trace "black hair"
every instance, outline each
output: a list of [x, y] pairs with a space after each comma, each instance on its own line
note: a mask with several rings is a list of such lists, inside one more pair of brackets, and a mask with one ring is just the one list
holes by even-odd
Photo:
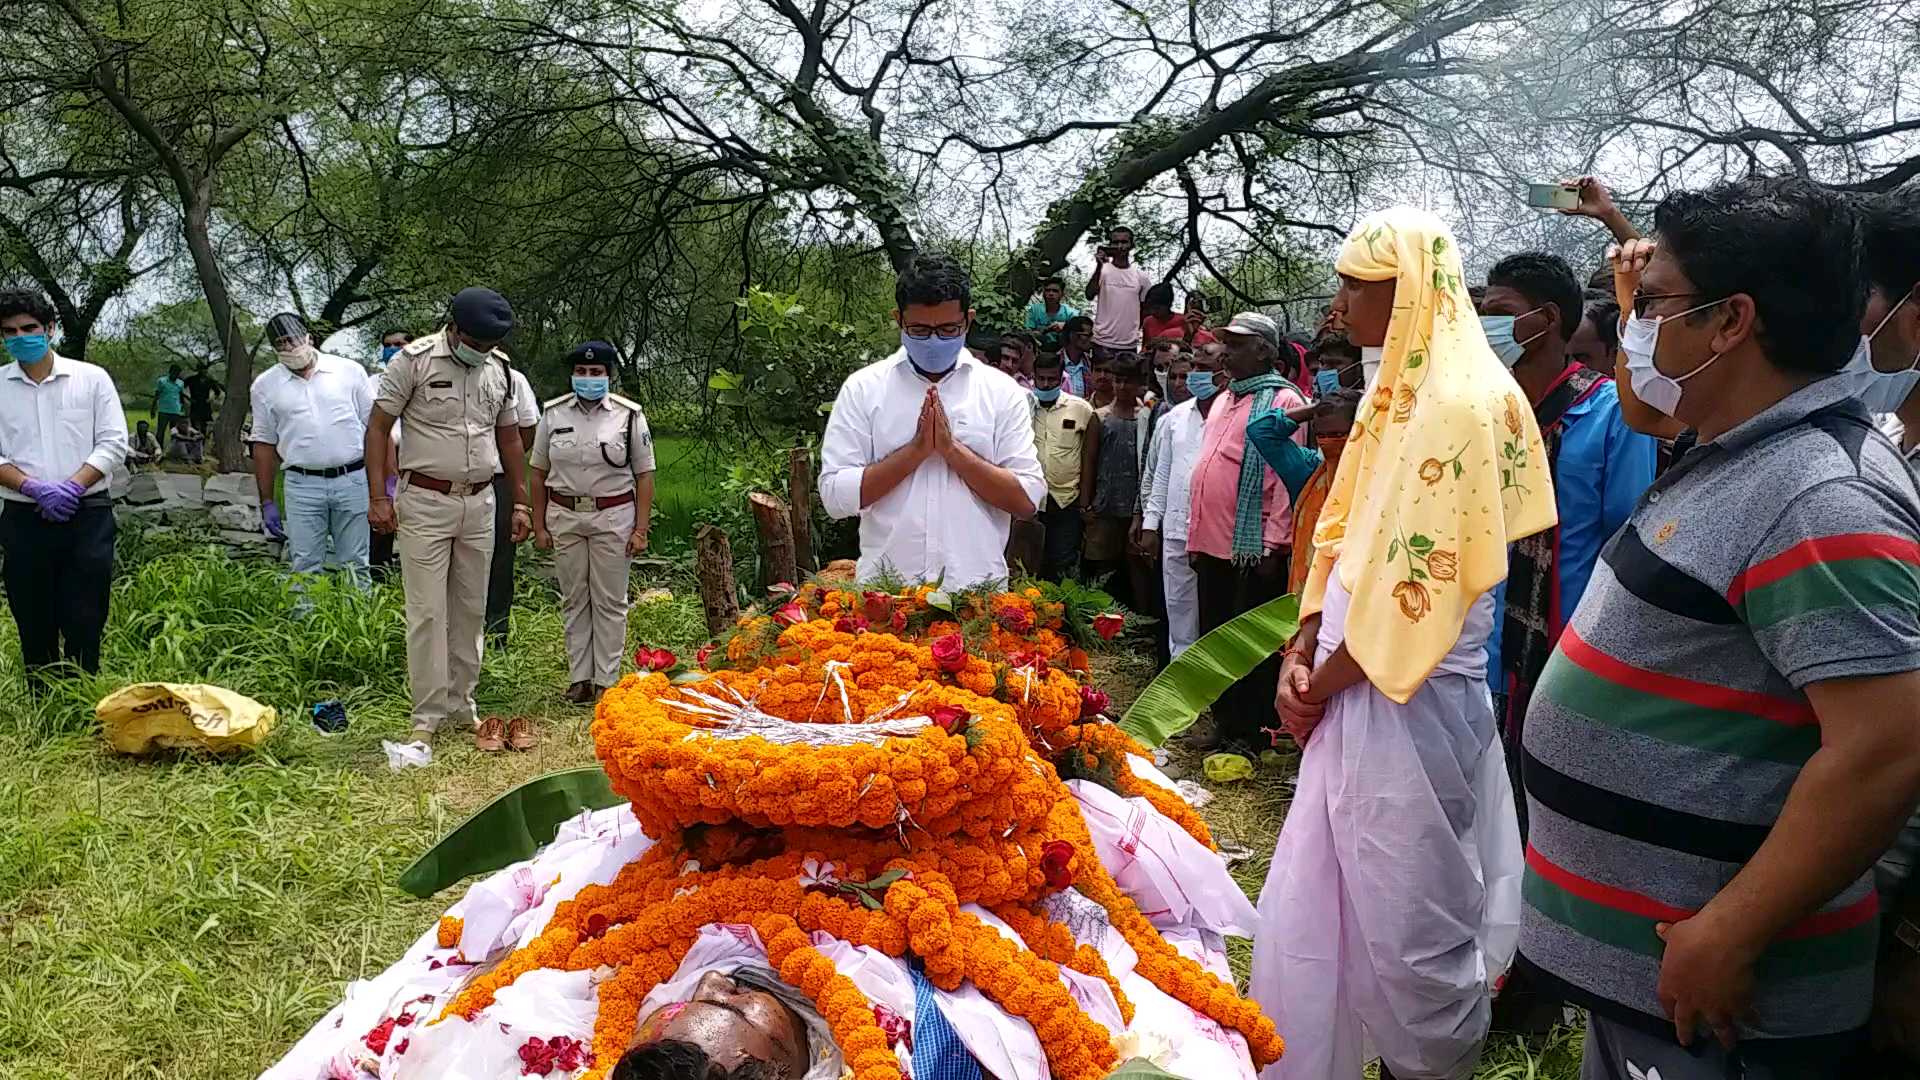
[[168, 371], [169, 374], [177, 377], [183, 369], [179, 364], [176, 363], [169, 366]]
[[1064, 370], [1065, 362], [1058, 352], [1042, 352], [1037, 354], [1033, 363], [1033, 368], [1036, 373], [1042, 370]]
[[1137, 354], [1127, 353], [1119, 356], [1112, 360], [1108, 367], [1111, 375], [1116, 379], [1127, 378], [1145, 383], [1151, 379], [1150, 368]]
[[1583, 308], [1583, 291], [1569, 264], [1557, 255], [1541, 252], [1526, 252], [1507, 256], [1492, 268], [1487, 279], [1488, 286], [1512, 288], [1536, 306], [1552, 305], [1558, 311], [1562, 341], [1570, 340], [1576, 331]]
[[1336, 358], [1336, 366], [1343, 367], [1352, 362], [1359, 360], [1361, 355], [1359, 347], [1354, 345], [1343, 331], [1330, 330], [1317, 337], [1308, 347], [1309, 364], [1317, 360], [1325, 364], [1329, 358]]
[[996, 354], [1000, 343], [999, 337], [993, 332], [976, 324], [969, 328], [965, 337], [965, 346], [970, 349], [978, 350], [992, 355]]
[[1599, 290], [1611, 292], [1614, 285], [1614, 274], [1610, 265], [1603, 260], [1601, 266], [1591, 274], [1587, 282], [1588, 290]]
[[1477, 309], [1482, 302], [1487, 288], [1485, 284], [1469, 286], [1467, 290], [1471, 304]]
[[1017, 344], [1023, 347], [1037, 347], [1037, 341], [1034, 336], [1022, 330], [1014, 330], [1003, 333], [1000, 337], [1000, 343], [1005, 344]]
[[1152, 285], [1146, 290], [1142, 298], [1142, 306], [1153, 306], [1164, 305], [1171, 309], [1174, 299], [1174, 289], [1171, 283], [1161, 282]]
[[1158, 353], [1166, 349], [1171, 349], [1178, 351], [1183, 347], [1184, 343], [1180, 338], [1159, 338], [1149, 341], [1147, 351], [1150, 356]]
[[703, 1049], [691, 1043], [678, 1040], [661, 1040], [628, 1050], [613, 1067], [610, 1080], [797, 1080], [797, 1078], [783, 1078], [779, 1069], [768, 1063], [752, 1060], [741, 1063], [730, 1073], [711, 1060]]
[[1064, 323], [1063, 333], [1069, 336], [1083, 330], [1091, 330], [1094, 325], [1093, 321], [1089, 316], [1078, 315]]
[[1586, 294], [1585, 317], [1592, 323], [1607, 355], [1610, 359], [1617, 351], [1620, 309], [1616, 299], [1611, 293], [1590, 289]]
[[1042, 289], [1050, 285], [1056, 285], [1065, 290], [1065, 282], [1063, 278], [1057, 275], [1046, 277], [1041, 283]]
[[403, 336], [411, 341], [415, 336], [412, 332], [403, 328], [395, 327], [384, 330], [380, 335], [380, 339], [383, 343], [386, 338], [396, 335]]
[[958, 301], [963, 311], [971, 308], [971, 282], [969, 273], [951, 256], [939, 253], [924, 253], [915, 256], [907, 271], [897, 278], [895, 289], [896, 308], [903, 312], [910, 305], [935, 305], [949, 301]]
[[1909, 295], [1920, 280], [1920, 184], [1909, 184], [1904, 188], [1872, 197], [1863, 208], [1861, 261], [1863, 272], [1869, 284], [1877, 286], [1892, 304]]
[[1699, 294], [1690, 305], [1711, 303], [1740, 293], [1751, 297], [1756, 310], [1754, 337], [1769, 361], [1781, 370], [1814, 375], [1835, 373], [1847, 363], [1859, 343], [1859, 324], [1865, 301], [1860, 264], [1858, 211], [1849, 197], [1798, 177], [1763, 177], [1723, 183], [1698, 191], [1674, 192], [1661, 201], [1655, 213], [1655, 233]]
[[32, 317], [44, 326], [50, 326], [58, 319], [56, 310], [47, 298], [37, 290], [21, 288], [0, 289], [0, 319], [26, 315]]
[[1114, 233], [1125, 232], [1130, 242], [1134, 240], [1134, 232], [1130, 227], [1123, 225], [1112, 225], [1106, 231], [1106, 235], [1110, 243]]

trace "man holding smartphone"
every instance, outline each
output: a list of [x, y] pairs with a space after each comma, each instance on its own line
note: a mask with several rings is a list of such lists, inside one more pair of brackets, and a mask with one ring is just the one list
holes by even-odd
[[1104, 362], [1136, 350], [1140, 342], [1143, 298], [1152, 281], [1145, 272], [1132, 264], [1133, 233], [1126, 226], [1115, 226], [1109, 230], [1107, 243], [1096, 249], [1097, 263], [1086, 289], [1086, 297], [1095, 301], [1094, 320], [1094, 348], [1096, 361]]

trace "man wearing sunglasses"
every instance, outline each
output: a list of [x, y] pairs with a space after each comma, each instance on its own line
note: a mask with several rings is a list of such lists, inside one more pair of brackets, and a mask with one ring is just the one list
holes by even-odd
[[922, 255], [896, 283], [896, 320], [901, 330], [901, 350], [852, 374], [839, 390], [822, 443], [819, 492], [825, 509], [835, 518], [861, 516], [859, 578], [864, 582], [889, 571], [910, 582], [941, 582], [956, 589], [1007, 577], [1006, 544], [1012, 519], [1032, 517], [1047, 489], [1036, 455], [1030, 395], [1010, 377], [968, 356], [964, 341], [973, 319], [969, 275], [945, 255]]

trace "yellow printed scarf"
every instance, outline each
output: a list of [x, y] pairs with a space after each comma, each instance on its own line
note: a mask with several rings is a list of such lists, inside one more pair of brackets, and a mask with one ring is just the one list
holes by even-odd
[[1358, 414], [1313, 535], [1314, 563], [1303, 594], [1302, 616], [1321, 611], [1329, 572], [1338, 558], [1342, 582], [1352, 596], [1345, 623], [1345, 644], [1374, 687], [1396, 702], [1406, 703], [1456, 644], [1473, 601], [1508, 575], [1508, 542], [1552, 527], [1558, 518], [1547, 459], [1532, 411], [1511, 375], [1491, 353], [1463, 285], [1461, 259], [1448, 229], [1430, 213], [1403, 205], [1367, 216], [1346, 241], [1336, 266], [1340, 274], [1366, 281], [1396, 281], [1393, 309], [1378, 375]]

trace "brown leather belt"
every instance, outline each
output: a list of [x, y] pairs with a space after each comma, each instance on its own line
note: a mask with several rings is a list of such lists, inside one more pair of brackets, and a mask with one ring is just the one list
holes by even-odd
[[416, 471], [404, 471], [402, 475], [409, 485], [444, 494], [464, 497], [481, 495], [492, 491], [492, 479], [476, 483], [454, 482], [441, 479]]
[[631, 491], [609, 496], [574, 496], [559, 493], [547, 488], [547, 497], [549, 502], [577, 512], [587, 508], [591, 503], [591, 509], [602, 510], [625, 505], [635, 502], [637, 493]]

